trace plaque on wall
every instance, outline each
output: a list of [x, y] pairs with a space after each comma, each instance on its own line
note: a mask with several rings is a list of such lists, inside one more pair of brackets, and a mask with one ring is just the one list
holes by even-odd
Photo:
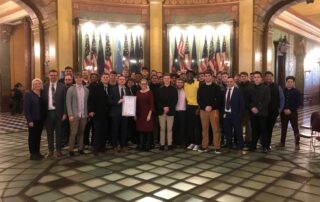
[[221, 23], [214, 23], [182, 24], [168, 24], [168, 38], [169, 64], [171, 72], [184, 72], [191, 69], [197, 72], [203, 72], [207, 70], [212, 70], [215, 74], [220, 71], [231, 73], [232, 60], [231, 53], [232, 39], [233, 31], [232, 26], [233, 26], [232, 22], [225, 22]]

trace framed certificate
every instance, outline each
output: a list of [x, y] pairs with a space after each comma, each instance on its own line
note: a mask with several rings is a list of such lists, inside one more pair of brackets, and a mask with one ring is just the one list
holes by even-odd
[[136, 96], [123, 96], [124, 102], [122, 104], [122, 116], [126, 116], [128, 117], [137, 115], [136, 114]]

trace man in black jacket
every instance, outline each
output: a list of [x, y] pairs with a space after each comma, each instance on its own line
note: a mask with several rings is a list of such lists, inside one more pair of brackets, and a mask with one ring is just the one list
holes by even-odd
[[273, 73], [269, 71], [268, 71], [266, 72], [265, 73], [265, 84], [269, 87], [270, 91], [270, 102], [268, 108], [267, 128], [268, 132], [266, 146], [267, 150], [271, 150], [270, 144], [271, 146], [272, 132], [278, 116], [280, 111], [282, 111], [284, 103], [284, 97], [282, 88], [278, 85], [273, 82]]
[[215, 83], [213, 83], [212, 76], [212, 72], [208, 71], [204, 73], [205, 77], [204, 84], [199, 87], [197, 95], [197, 101], [200, 107], [200, 116], [202, 128], [202, 143], [201, 148], [197, 151], [202, 152], [208, 152], [209, 134], [209, 125], [211, 124], [212, 129], [214, 136], [213, 140], [214, 144], [214, 148], [216, 153], [220, 153], [220, 133], [219, 128], [220, 130], [219, 119], [219, 108], [221, 104], [221, 91], [219, 86]]
[[101, 76], [101, 82], [93, 84], [89, 91], [88, 102], [88, 109], [89, 115], [93, 121], [93, 126], [94, 124], [95, 131], [93, 139], [93, 149], [94, 155], [98, 155], [98, 152], [105, 152], [106, 140], [107, 140], [109, 123], [108, 122], [108, 111], [109, 113], [108, 94], [110, 90], [108, 85], [109, 81], [109, 74], [105, 73]]
[[286, 87], [283, 92], [284, 92], [285, 103], [284, 106], [283, 110], [281, 113], [281, 122], [282, 126], [281, 131], [281, 141], [279, 144], [280, 147], [284, 147], [286, 138], [288, 124], [290, 120], [290, 122], [294, 132], [295, 140], [295, 149], [298, 150], [300, 149], [299, 143], [300, 137], [299, 138], [298, 118], [298, 114], [297, 110], [301, 104], [301, 95], [299, 91], [294, 87], [295, 81], [295, 77], [289, 75], [286, 79]]
[[157, 94], [157, 107], [160, 126], [160, 150], [164, 150], [165, 143], [166, 141], [165, 136], [167, 130], [167, 139], [168, 149], [171, 150], [173, 149], [172, 144], [172, 131], [174, 119], [175, 109], [178, 99], [178, 94], [177, 89], [172, 86], [170, 82], [171, 82], [170, 74], [165, 74], [163, 78], [164, 84], [163, 86], [158, 89]]
[[253, 89], [253, 84], [249, 81], [248, 74], [247, 72], [241, 72], [240, 75], [240, 79], [239, 88], [244, 98], [245, 108], [244, 112], [242, 116], [242, 127], [245, 127], [245, 142], [246, 146], [250, 146], [252, 139], [252, 133], [250, 120], [249, 115], [250, 111], [249, 107], [247, 103], [249, 103], [249, 99], [251, 90], [252, 87]]
[[268, 136], [267, 126], [268, 106], [270, 102], [270, 92], [269, 87], [262, 83], [262, 73], [258, 71], [257, 71], [255, 72], [254, 73], [254, 86], [251, 90], [250, 96], [247, 103], [250, 110], [250, 117], [252, 129], [252, 139], [253, 137], [252, 144], [250, 150], [252, 151], [256, 150], [256, 146], [259, 139], [260, 138], [261, 139], [262, 149], [265, 154], [268, 151], [267, 146], [267, 134]]

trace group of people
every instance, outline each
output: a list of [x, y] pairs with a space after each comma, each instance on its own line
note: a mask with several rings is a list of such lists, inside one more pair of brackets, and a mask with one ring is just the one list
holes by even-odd
[[[39, 160], [45, 157], [40, 152], [40, 143], [43, 126], [46, 130], [48, 143], [48, 158], [55, 156], [59, 157], [63, 156], [62, 149], [68, 145], [68, 156], [75, 156], [75, 147], [79, 155], [84, 154], [87, 145], [92, 149], [94, 156], [106, 152], [107, 145], [111, 146], [113, 152], [126, 152], [128, 148], [128, 143], [137, 145], [136, 149], [143, 151], [148, 151], [156, 147], [160, 150], [172, 150], [177, 147], [200, 152], [208, 152], [212, 143], [214, 153], [221, 153], [221, 148], [225, 148], [229, 151], [236, 150], [242, 153], [246, 150], [255, 151], [259, 142], [263, 152], [270, 152], [272, 132], [279, 113], [281, 118], [281, 140], [277, 146], [281, 147], [285, 146], [288, 124], [289, 120], [294, 131], [295, 141], [295, 148], [299, 150], [298, 108], [301, 103], [300, 92], [294, 87], [295, 79], [292, 75], [286, 78], [286, 87], [282, 88], [274, 82], [272, 72], [262, 73], [258, 71], [249, 74], [245, 72], [232, 76], [225, 72], [218, 72], [216, 76], [210, 71], [199, 73], [189, 70], [184, 73], [173, 74], [151, 71], [147, 68], [142, 68], [141, 72], [131, 73], [125, 70], [120, 74], [113, 71], [99, 75], [85, 70], [74, 75], [72, 67], [65, 67], [64, 78], [58, 80], [58, 71], [50, 70], [48, 76], [48, 81], [43, 84], [41, 80], [37, 78], [32, 81], [32, 90], [24, 95], [24, 109], [29, 131], [28, 141], [31, 160]], [[128, 117], [122, 113], [122, 105], [125, 100], [123, 96], [136, 96], [136, 113], [134, 117]]]

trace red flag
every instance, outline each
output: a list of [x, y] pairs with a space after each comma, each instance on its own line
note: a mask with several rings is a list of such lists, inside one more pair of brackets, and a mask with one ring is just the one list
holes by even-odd
[[180, 70], [182, 70], [187, 71], [185, 70], [191, 69], [190, 56], [190, 52], [188, 38], [187, 36], [186, 40], [184, 52], [184, 68]]
[[111, 48], [110, 43], [109, 36], [107, 33], [106, 38], [105, 53], [105, 59], [104, 70], [106, 73], [110, 73], [113, 69], [112, 56], [111, 58], [112, 53], [111, 52]]
[[185, 44], [183, 40], [183, 36], [181, 32], [181, 34], [180, 41], [178, 47], [177, 46], [178, 51], [179, 61], [179, 66], [180, 70], [184, 69], [184, 54]]

